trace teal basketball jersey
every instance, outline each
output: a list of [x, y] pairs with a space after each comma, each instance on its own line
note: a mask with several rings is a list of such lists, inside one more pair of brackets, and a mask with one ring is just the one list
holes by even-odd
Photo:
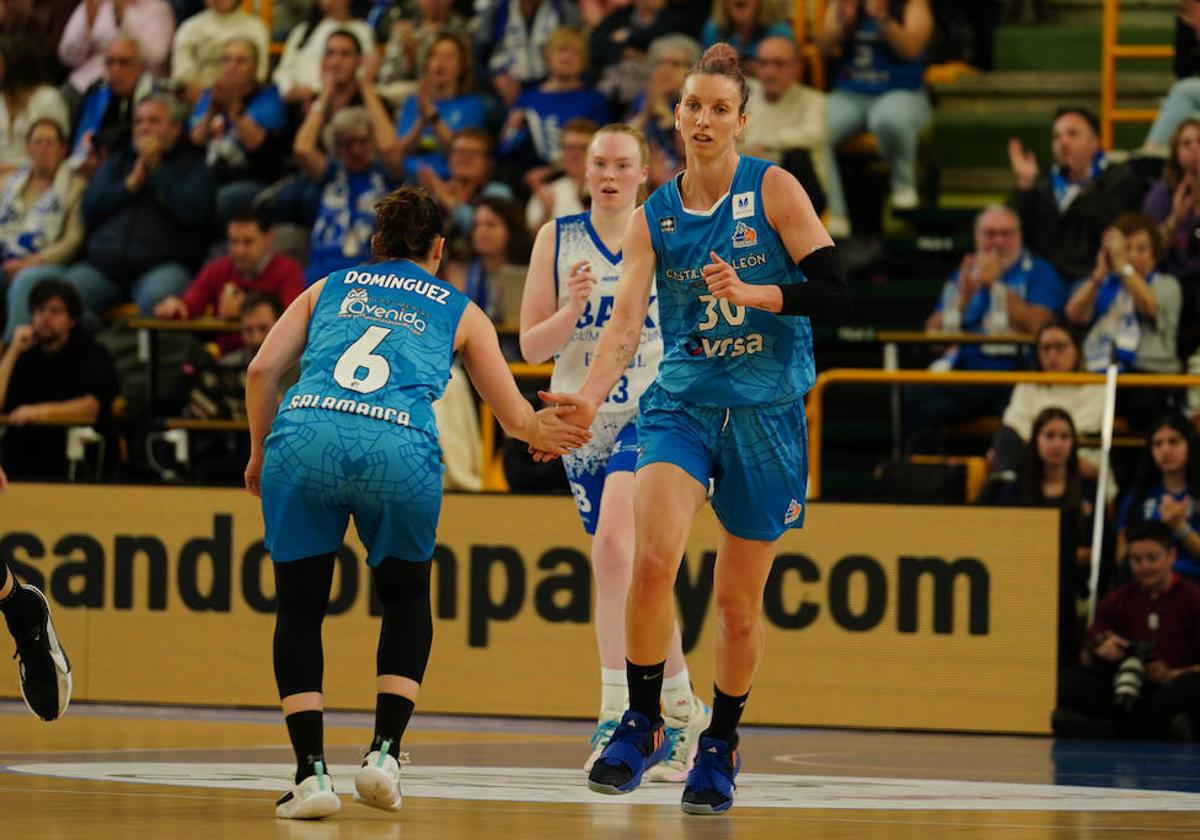
[[784, 316], [730, 304], [709, 294], [702, 272], [713, 251], [731, 265], [746, 284], [777, 285], [805, 282], [805, 278], [766, 217], [762, 199], [762, 181], [771, 162], [741, 156], [728, 193], [707, 212], [684, 209], [679, 191], [681, 175], [657, 189], [643, 206], [656, 258], [656, 283], [664, 352], [657, 381], [661, 387], [683, 400], [698, 405], [727, 407], [774, 404], [799, 399], [811, 388], [815, 378], [811, 325], [806, 317]]
[[436, 444], [437, 434], [432, 403], [442, 395], [450, 374], [456, 330], [469, 301], [467, 297], [408, 260], [363, 265], [330, 273], [311, 316], [299, 381], [284, 395], [278, 416], [296, 420], [310, 412], [350, 414], [427, 433]]

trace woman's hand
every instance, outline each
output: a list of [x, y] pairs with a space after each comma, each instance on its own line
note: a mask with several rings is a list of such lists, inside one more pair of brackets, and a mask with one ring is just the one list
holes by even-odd
[[1159, 514], [1161, 521], [1175, 532], [1182, 530], [1187, 524], [1187, 514], [1192, 501], [1187, 497], [1180, 501], [1168, 494], [1164, 494], [1159, 501]]
[[583, 312], [597, 281], [590, 268], [590, 263], [583, 259], [570, 267], [567, 286], [569, 297], [567, 305], [573, 308], [579, 313]]
[[569, 404], [549, 406], [535, 413], [535, 424], [528, 441], [530, 452], [535, 454], [535, 460], [550, 460], [544, 457], [539, 459], [537, 455], [558, 457], [587, 443], [591, 438], [591, 432], [585, 427], [581, 427], [564, 419], [573, 415], [576, 410], [576, 406]]
[[261, 476], [263, 465], [263, 455], [261, 451], [252, 451], [244, 473], [244, 482], [247, 490], [256, 497], [261, 497]]

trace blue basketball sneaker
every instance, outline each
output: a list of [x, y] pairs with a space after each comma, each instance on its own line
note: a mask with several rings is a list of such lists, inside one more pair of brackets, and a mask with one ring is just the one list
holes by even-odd
[[618, 794], [631, 792], [638, 787], [646, 770], [666, 757], [670, 746], [665, 736], [661, 717], [652, 723], [645, 715], [632, 710], [627, 710], [605, 748], [590, 770], [588, 784], [590, 789], [598, 793]]
[[702, 735], [693, 766], [689, 772], [681, 803], [682, 810], [688, 814], [711, 815], [723, 813], [731, 807], [736, 786], [734, 780], [740, 769], [741, 760], [736, 740], [732, 743]]

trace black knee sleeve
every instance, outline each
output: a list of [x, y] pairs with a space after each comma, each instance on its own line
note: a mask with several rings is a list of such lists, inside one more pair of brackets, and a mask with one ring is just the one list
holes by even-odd
[[274, 564], [277, 600], [277, 616], [273, 645], [274, 668], [280, 698], [305, 692], [322, 691], [323, 663], [321, 628], [329, 601], [335, 557], [333, 553], [291, 562]]
[[432, 623], [430, 599], [431, 562], [410, 562], [389, 556], [371, 571], [376, 593], [382, 606], [383, 614], [377, 656], [377, 673], [406, 677], [420, 683], [423, 679], [432, 643]]

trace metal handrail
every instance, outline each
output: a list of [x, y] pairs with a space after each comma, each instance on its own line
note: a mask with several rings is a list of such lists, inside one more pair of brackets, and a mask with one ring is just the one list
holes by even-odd
[[1103, 149], [1112, 149], [1114, 124], [1118, 122], [1152, 122], [1157, 115], [1157, 109], [1124, 109], [1116, 107], [1116, 69], [1118, 59], [1171, 59], [1174, 55], [1174, 45], [1131, 45], [1118, 43], [1118, 0], [1104, 0], [1102, 28], [1101, 81], [1101, 141]]
[[[1093, 373], [1052, 373], [1025, 371], [968, 371], [936, 372], [925, 370], [905, 370], [891, 371], [864, 369], [833, 369], [820, 374], [807, 397], [806, 410], [809, 435], [809, 497], [819, 498], [821, 490], [822, 449], [824, 427], [823, 408], [825, 391], [831, 385], [848, 383], [894, 385], [904, 384], [1002, 386], [1029, 383], [1048, 385], [1074, 384], [1079, 385], [1104, 385], [1105, 376]], [[1118, 375], [1117, 387], [1172, 388], [1200, 387], [1200, 375], [1150, 374], [1132, 373]]]

